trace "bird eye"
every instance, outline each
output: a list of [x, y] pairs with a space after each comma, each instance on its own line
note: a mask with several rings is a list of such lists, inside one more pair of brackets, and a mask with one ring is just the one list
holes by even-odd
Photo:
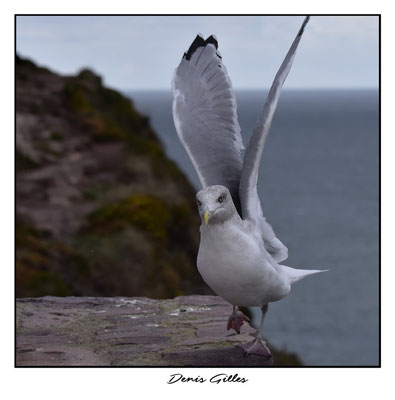
[[221, 203], [225, 200], [225, 196], [223, 195], [222, 195], [218, 198], [218, 202]]
[[201, 204], [201, 201], [197, 200], [197, 205], [200, 206], [201, 206], [202, 202]]

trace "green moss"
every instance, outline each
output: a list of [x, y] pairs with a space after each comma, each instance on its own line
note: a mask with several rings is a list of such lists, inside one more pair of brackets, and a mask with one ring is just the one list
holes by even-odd
[[145, 282], [145, 287], [148, 292], [151, 293], [150, 297], [155, 298], [172, 298], [184, 294], [181, 288], [182, 284], [181, 278], [178, 272], [171, 263], [168, 251], [163, 253], [158, 253], [154, 254], [152, 265], [149, 271], [147, 271]]
[[180, 291], [181, 281], [180, 276], [173, 266], [164, 263], [161, 267], [161, 282], [163, 286], [163, 294], [159, 297], [166, 298], [173, 298], [179, 296], [183, 294], [181, 290]]
[[140, 116], [133, 107], [130, 99], [124, 96], [117, 91], [109, 88], [101, 87], [99, 92], [100, 106], [106, 109], [107, 112], [112, 114], [115, 119], [120, 123], [127, 122], [128, 118], [132, 118], [135, 120], [140, 120]]
[[92, 130], [92, 136], [95, 141], [104, 142], [112, 141], [117, 140], [127, 141], [127, 133], [119, 126], [110, 119], [106, 119], [98, 115], [94, 115], [89, 119], [84, 122], [91, 126]]
[[22, 220], [17, 217], [15, 227], [15, 241], [16, 249], [22, 248], [33, 249], [40, 252], [44, 252], [48, 249], [47, 243], [45, 238], [47, 234], [34, 228], [29, 224]]
[[71, 110], [82, 114], [86, 114], [94, 111], [94, 110], [88, 98], [86, 93], [86, 89], [79, 83], [73, 80], [66, 84], [64, 89], [64, 93], [66, 100], [67, 105]]
[[47, 295], [62, 296], [80, 294], [79, 287], [82, 278], [89, 275], [88, 265], [83, 259], [75, 250], [65, 243], [56, 241], [46, 232], [36, 229], [25, 221], [17, 219], [15, 227], [16, 261], [16, 293], [18, 297], [31, 297]]
[[69, 79], [64, 91], [66, 103], [70, 109], [78, 113], [84, 128], [96, 142], [104, 142], [121, 141], [127, 144], [132, 154], [145, 157], [150, 160], [153, 175], [159, 179], [177, 179], [186, 181], [174, 163], [168, 160], [160, 143], [151, 129], [148, 122], [148, 118], [137, 113], [130, 99], [112, 89], [103, 87], [100, 78], [91, 71], [86, 69], [81, 71], [77, 77]]
[[[56, 241], [47, 234], [36, 230], [27, 224], [18, 224], [16, 237], [17, 249], [16, 269], [17, 297], [52, 295], [60, 296], [67, 295], [95, 295], [114, 296], [118, 295], [135, 296], [148, 296], [154, 298], [167, 298], [181, 295], [191, 288], [190, 283], [196, 279], [195, 267], [183, 249], [174, 246], [170, 228], [171, 224], [187, 212], [182, 205], [176, 207], [168, 206], [153, 196], [139, 194], [129, 197], [123, 201], [96, 210], [93, 219], [94, 225], [88, 230], [79, 233], [71, 243]], [[181, 243], [190, 241], [188, 232], [182, 232], [182, 226], [179, 231]], [[172, 215], [176, 209], [178, 217]]]
[[166, 204], [159, 198], [155, 196], [144, 194], [135, 194], [120, 202], [104, 205], [87, 216], [88, 224], [85, 228], [86, 231], [94, 232], [97, 234], [106, 234], [123, 229], [131, 225], [147, 233], [153, 238], [157, 240], [165, 240], [167, 233], [167, 226], [169, 219], [169, 213]]
[[[52, 264], [48, 243], [44, 233], [36, 230], [28, 224], [17, 219], [15, 227], [16, 261], [16, 273], [17, 295], [26, 294], [33, 296], [42, 290], [41, 283], [46, 289], [47, 283], [46, 277], [49, 279], [52, 275], [46, 275]], [[39, 280], [43, 276], [43, 282]]]
[[97, 113], [91, 113], [88, 117], [87, 115], [83, 123], [84, 128], [89, 132], [94, 140], [100, 142], [104, 142], [116, 140], [124, 140], [125, 138], [123, 131], [112, 127], [111, 124], [106, 121], [103, 116]]
[[135, 109], [130, 99], [124, 96], [117, 91], [102, 86], [101, 78], [90, 70], [84, 69], [74, 78], [70, 78], [65, 86], [64, 91], [65, 100], [67, 105], [71, 110], [76, 112], [83, 118], [83, 122], [90, 132], [95, 141], [106, 141], [121, 140], [126, 142], [129, 146], [131, 150], [137, 154], [156, 154], [162, 152], [155, 135], [150, 128], [148, 122], [148, 118], [140, 115]]
[[76, 245], [76, 250], [83, 255], [89, 264], [90, 282], [96, 287], [100, 287], [100, 292], [106, 295], [122, 294], [146, 296], [154, 298], [165, 298], [178, 296], [183, 294], [197, 278], [196, 270], [184, 247], [191, 248], [188, 251], [196, 257], [197, 242], [190, 236], [189, 228], [184, 225], [189, 221], [192, 214], [187, 202], [178, 204], [168, 204], [155, 196], [147, 194], [135, 194], [120, 201], [104, 205], [95, 210], [88, 216], [86, 225], [81, 229]]

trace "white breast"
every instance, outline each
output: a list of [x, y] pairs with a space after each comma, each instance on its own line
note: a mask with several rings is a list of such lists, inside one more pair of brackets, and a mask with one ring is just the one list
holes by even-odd
[[263, 248], [260, 235], [255, 235], [242, 229], [237, 225], [224, 223], [206, 227], [201, 230], [201, 239], [197, 262], [198, 269], [204, 280], [212, 289], [217, 294], [233, 305], [242, 306], [260, 306], [270, 301], [278, 300], [286, 295], [284, 291], [284, 285], [273, 264], [273, 260]]

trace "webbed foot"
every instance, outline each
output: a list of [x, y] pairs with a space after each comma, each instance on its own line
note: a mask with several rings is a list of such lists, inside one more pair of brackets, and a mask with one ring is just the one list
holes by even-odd
[[248, 317], [243, 314], [235, 312], [233, 312], [230, 316], [228, 320], [227, 326], [227, 330], [231, 329], [231, 328], [235, 330], [239, 335], [240, 333], [240, 329], [244, 322], [248, 322], [250, 321]]
[[266, 343], [263, 339], [259, 338], [256, 338], [255, 340], [244, 345], [237, 345], [237, 347], [241, 347], [244, 351], [244, 356], [247, 356], [251, 354], [255, 354], [260, 355], [266, 358], [267, 359], [271, 359], [272, 355]]

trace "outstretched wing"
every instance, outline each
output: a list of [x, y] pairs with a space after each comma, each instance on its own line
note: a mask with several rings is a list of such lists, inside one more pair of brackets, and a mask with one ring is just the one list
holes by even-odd
[[223, 185], [229, 189], [236, 207], [240, 214], [239, 186], [242, 164], [240, 153], [243, 147], [237, 115], [235, 98], [227, 71], [217, 50], [218, 46], [216, 39], [212, 36], [204, 40], [199, 34], [183, 57], [175, 72], [172, 83], [174, 97], [173, 106], [173, 117], [178, 135], [188, 154], [197, 172], [203, 187], [214, 185]]
[[263, 149], [280, 95], [282, 87], [291, 68], [299, 42], [310, 17], [306, 17], [298, 33], [276, 75], [270, 90], [265, 104], [245, 153], [244, 158], [239, 191], [243, 218], [257, 221], [260, 225], [265, 246], [277, 262], [282, 261], [287, 257], [287, 249], [276, 237], [271, 227], [266, 221], [263, 215], [261, 206], [257, 191], [257, 183], [259, 167]]

